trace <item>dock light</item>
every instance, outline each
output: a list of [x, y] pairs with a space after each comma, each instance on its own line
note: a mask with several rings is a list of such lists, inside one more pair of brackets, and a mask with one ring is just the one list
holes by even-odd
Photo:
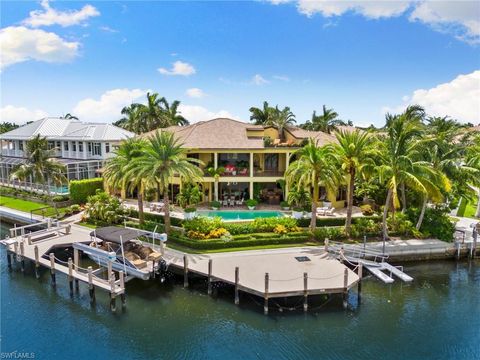
[[116, 260], [117, 256], [115, 252], [109, 252], [108, 255], [108, 260], [113, 262], [114, 261]]
[[161, 233], [163, 234], [159, 234], [159, 237], [160, 241], [164, 243], [168, 241], [167, 240], [168, 237], [166, 233]]

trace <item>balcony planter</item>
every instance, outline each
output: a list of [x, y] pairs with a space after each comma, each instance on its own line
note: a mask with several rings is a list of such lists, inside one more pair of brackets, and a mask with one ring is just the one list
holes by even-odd
[[194, 207], [189, 207], [184, 209], [184, 218], [185, 220], [189, 220], [195, 218], [197, 214], [196, 211], [197, 209]]
[[292, 217], [296, 219], [301, 219], [303, 216], [303, 208], [295, 207], [292, 210]]
[[221, 205], [219, 201], [212, 201], [210, 204], [211, 208], [214, 210], [219, 210], [219, 209]]
[[284, 201], [283, 200], [280, 204], [280, 205], [283, 210], [287, 210], [286, 211], [290, 209], [288, 202]]
[[249, 210], [254, 210], [256, 206], [258, 203], [258, 201], [254, 199], [250, 199], [246, 201], [246, 204]]

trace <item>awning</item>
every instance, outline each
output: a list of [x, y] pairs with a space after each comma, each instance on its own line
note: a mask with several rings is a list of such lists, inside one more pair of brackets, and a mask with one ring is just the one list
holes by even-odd
[[112, 226], [105, 227], [99, 228], [89, 234], [92, 236], [95, 236], [100, 239], [105, 241], [112, 242], [120, 244], [123, 240], [123, 243], [127, 242], [131, 240], [135, 239], [144, 234], [141, 230], [136, 230], [118, 227]]

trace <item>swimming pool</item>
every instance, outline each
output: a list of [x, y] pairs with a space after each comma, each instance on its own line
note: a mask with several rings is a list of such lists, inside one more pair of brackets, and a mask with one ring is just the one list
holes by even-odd
[[247, 220], [253, 220], [257, 218], [282, 217], [284, 216], [282, 212], [276, 211], [261, 210], [255, 211], [234, 211], [236, 210], [229, 211], [225, 211], [219, 210], [221, 211], [200, 211], [199, 215], [203, 216], [212, 217], [221, 217], [224, 221]]

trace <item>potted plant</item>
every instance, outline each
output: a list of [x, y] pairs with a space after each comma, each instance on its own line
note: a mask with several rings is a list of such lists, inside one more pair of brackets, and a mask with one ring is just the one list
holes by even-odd
[[258, 203], [258, 201], [254, 199], [248, 199], [246, 202], [246, 204], [249, 210], [254, 210], [255, 208]]
[[288, 202], [284, 201], [280, 202], [280, 205], [283, 210], [289, 210], [290, 208]]
[[213, 210], [217, 210], [219, 209], [221, 205], [219, 201], [212, 201], [210, 204], [210, 205]]
[[292, 208], [292, 217], [296, 219], [301, 219], [303, 216], [303, 208], [301, 207], [296, 206]]
[[196, 215], [196, 208], [192, 206], [191, 206], [184, 208], [184, 216], [185, 220], [193, 219]]

